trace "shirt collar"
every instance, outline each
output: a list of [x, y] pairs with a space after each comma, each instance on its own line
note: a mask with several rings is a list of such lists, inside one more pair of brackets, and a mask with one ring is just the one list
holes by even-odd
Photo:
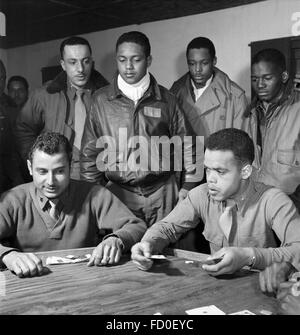
[[[36, 189], [36, 193], [37, 199], [41, 209], [44, 211], [48, 210], [49, 206], [49, 199], [45, 196], [44, 196], [40, 190], [35, 187]], [[68, 203], [70, 196], [70, 184], [68, 187], [58, 199], [58, 200], [62, 205], [62, 207], [65, 207]]]
[[[74, 100], [76, 99], [76, 92], [78, 89], [72, 85], [72, 84], [68, 79], [67, 84], [68, 89], [67, 87], [67, 89], [69, 97]], [[81, 90], [85, 93], [89, 93], [92, 91], [88, 88], [80, 88], [80, 90]]]

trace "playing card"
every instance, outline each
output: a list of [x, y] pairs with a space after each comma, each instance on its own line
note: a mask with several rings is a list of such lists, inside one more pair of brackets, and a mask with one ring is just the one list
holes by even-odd
[[157, 260], [168, 259], [163, 255], [152, 255], [151, 254], [150, 259]]
[[89, 254], [85, 254], [87, 255], [80, 256], [68, 255], [64, 257], [54, 256], [47, 257], [46, 261], [46, 265], [50, 265], [67, 264], [75, 263], [86, 262], [90, 259], [91, 255]]
[[185, 311], [188, 315], [225, 315], [225, 313], [217, 307], [214, 305], [208, 305], [210, 306], [206, 306], [192, 309]]
[[201, 262], [204, 264], [211, 265], [214, 265], [220, 262], [223, 258], [224, 257], [221, 257], [217, 258], [207, 259]]
[[255, 314], [248, 310], [244, 310], [240, 311], [233, 313], [227, 314], [230, 315], [255, 315]]

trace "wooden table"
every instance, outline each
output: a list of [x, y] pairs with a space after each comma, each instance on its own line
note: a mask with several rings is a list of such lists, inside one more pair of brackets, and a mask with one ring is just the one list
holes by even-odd
[[[237, 275], [224, 278], [215, 278], [207, 274], [201, 269], [201, 265], [198, 261], [205, 259], [207, 255], [190, 252], [177, 249], [169, 249], [168, 261], [156, 261], [152, 269], [147, 272], [138, 270], [133, 262], [129, 260], [129, 256], [124, 256], [120, 265], [100, 267], [87, 267], [86, 263], [54, 265], [48, 267], [52, 271], [44, 276], [28, 278], [18, 278], [9, 271], [0, 272], [0, 276], [5, 277], [6, 295], [0, 297], [0, 314], [82, 314], [127, 315], [152, 315], [159, 312], [164, 315], [185, 315], [186, 310], [198, 307], [214, 304], [226, 313], [230, 313], [247, 309], [259, 315], [262, 309], [276, 312], [276, 299], [265, 295], [260, 291], [257, 272], [243, 271]], [[50, 252], [37, 253], [44, 261], [49, 255], [65, 256], [70, 254], [81, 255], [92, 252], [90, 248]], [[186, 263], [186, 260], [194, 260], [194, 263]]]

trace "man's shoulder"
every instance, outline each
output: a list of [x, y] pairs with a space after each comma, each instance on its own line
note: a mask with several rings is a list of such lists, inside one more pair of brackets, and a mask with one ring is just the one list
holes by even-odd
[[86, 181], [82, 180], [75, 180], [71, 179], [70, 182], [71, 189], [74, 195], [78, 196], [76, 195], [80, 194], [84, 197], [85, 197], [89, 194], [92, 196], [97, 195], [100, 193], [106, 193], [106, 191], [108, 191], [104, 186]]
[[32, 187], [32, 182], [24, 184], [22, 184], [15, 187], [7, 191], [2, 194], [0, 199], [0, 203], [13, 205], [18, 204], [23, 205], [25, 202], [27, 198], [31, 198], [30, 191]]
[[256, 192], [260, 199], [272, 203], [277, 199], [277, 200], [282, 201], [282, 205], [283, 204], [287, 202], [292, 202], [288, 195], [278, 188], [276, 187], [259, 182], [254, 182]]
[[189, 193], [192, 197], [196, 196], [199, 197], [199, 196], [204, 198], [208, 198], [208, 188], [207, 183], [206, 183], [199, 185], [195, 187], [191, 190], [190, 189]]
[[245, 94], [245, 91], [235, 82], [224, 72], [217, 68], [215, 68], [215, 78], [213, 79], [213, 83], [216, 87], [216, 88], [220, 87], [222, 91], [226, 91], [230, 94], [238, 98]]
[[173, 83], [170, 89], [171, 92], [176, 95], [181, 89], [186, 87], [187, 81], [189, 77], [189, 72], [187, 72]]
[[106, 100], [114, 95], [114, 93], [113, 84], [109, 84], [107, 85], [97, 89], [93, 94], [93, 98], [97, 100], [98, 99], [104, 99]]

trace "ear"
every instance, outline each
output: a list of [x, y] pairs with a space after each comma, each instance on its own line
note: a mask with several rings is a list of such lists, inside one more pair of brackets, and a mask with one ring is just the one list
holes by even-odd
[[31, 176], [33, 175], [32, 170], [32, 165], [30, 161], [31, 160], [27, 160], [27, 165], [29, 172]]
[[247, 179], [251, 176], [253, 168], [252, 165], [248, 164], [244, 166], [243, 165], [241, 172], [242, 179], [246, 180]]
[[61, 59], [60, 62], [62, 68], [65, 72], [65, 64], [63, 59]]
[[282, 72], [281, 78], [283, 83], [286, 83], [288, 81], [289, 77], [289, 73], [287, 71], [283, 71], [285, 72]]
[[217, 57], [214, 57], [213, 62], [213, 66], [216, 66], [217, 62]]
[[150, 54], [147, 58], [147, 67], [150, 67], [152, 62], [152, 57]]

